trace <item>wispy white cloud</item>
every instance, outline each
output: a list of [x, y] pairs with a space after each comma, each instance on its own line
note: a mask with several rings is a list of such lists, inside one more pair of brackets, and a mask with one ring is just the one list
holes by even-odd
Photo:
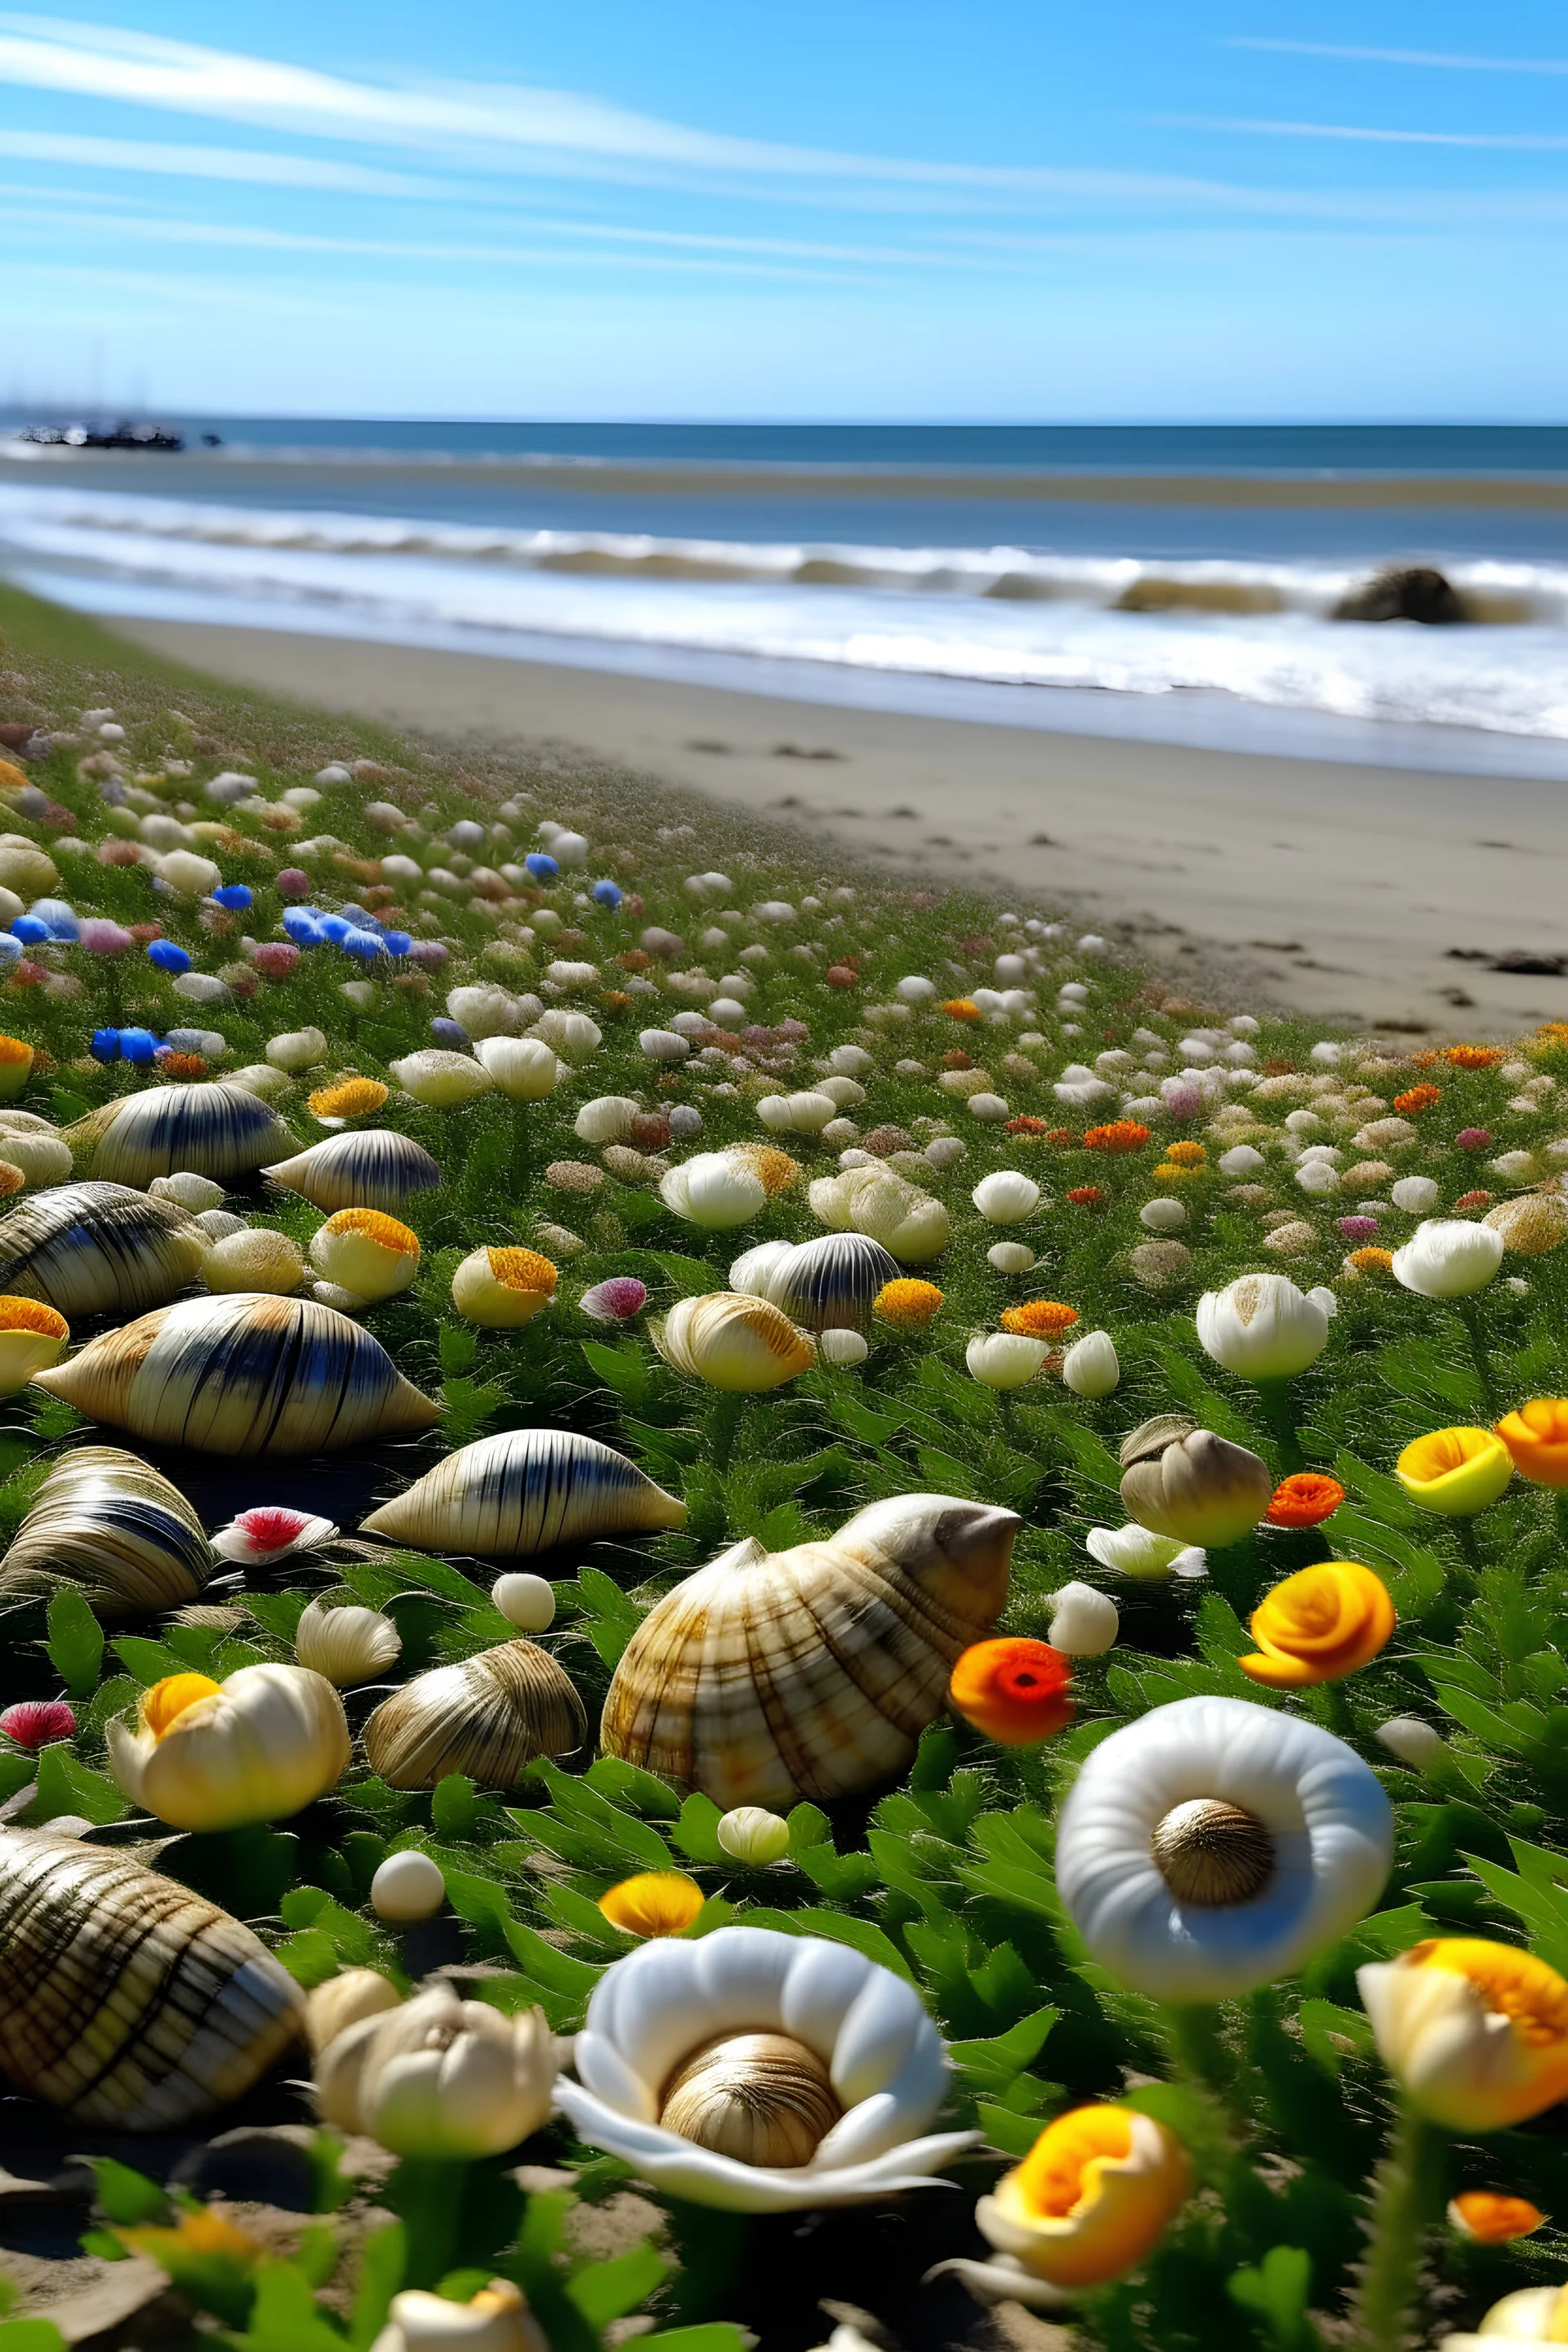
[[1220, 44], [1232, 48], [1312, 57], [1352, 62], [1376, 63], [1426, 68], [1508, 74], [1568, 76], [1568, 59], [1533, 59], [1485, 57], [1465, 54], [1325, 43], [1280, 37], [1235, 36]]
[[18, 160], [157, 175], [427, 201], [471, 196], [472, 189], [424, 175], [396, 173], [328, 158], [163, 142], [147, 142], [63, 132], [33, 131], [0, 129], [0, 155]]
[[1154, 119], [1190, 129], [1268, 137], [1458, 149], [1523, 152], [1561, 152], [1568, 149], [1568, 134], [1525, 132], [1516, 133], [1453, 131], [1311, 123], [1262, 119], [1164, 116]]

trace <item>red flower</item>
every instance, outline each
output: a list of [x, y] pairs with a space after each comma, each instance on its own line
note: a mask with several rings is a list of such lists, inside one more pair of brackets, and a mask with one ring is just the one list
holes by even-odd
[[1002, 1746], [1033, 1746], [1065, 1727], [1074, 1712], [1074, 1703], [1068, 1693], [1071, 1677], [1070, 1659], [1041, 1641], [1015, 1637], [992, 1639], [971, 1646], [963, 1653], [953, 1668], [949, 1689], [950, 1703], [964, 1720]]
[[36, 1750], [47, 1744], [68, 1738], [74, 1734], [76, 1724], [73, 1708], [64, 1701], [19, 1702], [0, 1713], [0, 1732], [18, 1747]]
[[1065, 1197], [1072, 1204], [1088, 1208], [1099, 1207], [1106, 1197], [1100, 1187], [1089, 1185], [1072, 1189]]

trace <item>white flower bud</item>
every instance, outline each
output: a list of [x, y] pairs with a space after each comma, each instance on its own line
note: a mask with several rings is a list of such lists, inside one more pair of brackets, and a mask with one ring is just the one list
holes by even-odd
[[1099, 1656], [1109, 1651], [1117, 1640], [1120, 1622], [1118, 1608], [1109, 1595], [1077, 1580], [1059, 1590], [1051, 1601], [1052, 1612], [1047, 1637], [1050, 1646], [1070, 1656]]
[[1448, 1752], [1447, 1743], [1436, 1727], [1419, 1717], [1399, 1716], [1376, 1727], [1375, 1737], [1394, 1757], [1415, 1771], [1428, 1772], [1443, 1760]]
[[1436, 1204], [1439, 1195], [1439, 1186], [1430, 1178], [1412, 1176], [1400, 1179], [1391, 1187], [1390, 1197], [1395, 1206], [1407, 1213], [1423, 1215]]
[[721, 1846], [736, 1860], [751, 1867], [762, 1867], [780, 1860], [787, 1851], [791, 1841], [788, 1822], [764, 1808], [745, 1805], [724, 1813], [714, 1832]]
[[1113, 1343], [1107, 1332], [1094, 1331], [1080, 1336], [1066, 1352], [1060, 1371], [1065, 1385], [1074, 1393], [1090, 1402], [1109, 1397], [1120, 1382], [1120, 1366]]
[[369, 1681], [390, 1666], [400, 1654], [402, 1644], [396, 1623], [377, 1611], [358, 1605], [332, 1607], [317, 1599], [308, 1603], [295, 1630], [295, 1653], [298, 1662], [341, 1688]]
[[1014, 1241], [1001, 1241], [993, 1244], [986, 1253], [988, 1263], [1000, 1274], [1014, 1276], [1028, 1272], [1037, 1263], [1037, 1253], [1026, 1244]]
[[547, 1580], [531, 1572], [511, 1571], [500, 1575], [491, 1591], [492, 1601], [500, 1613], [522, 1633], [532, 1634], [547, 1631], [554, 1620], [556, 1603], [552, 1588]]

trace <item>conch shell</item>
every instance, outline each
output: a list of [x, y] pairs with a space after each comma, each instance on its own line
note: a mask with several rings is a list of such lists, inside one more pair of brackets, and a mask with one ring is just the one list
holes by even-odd
[[298, 1194], [328, 1215], [349, 1207], [371, 1208], [396, 1216], [413, 1195], [437, 1188], [442, 1180], [439, 1163], [419, 1142], [394, 1129], [350, 1129], [329, 1136], [296, 1156], [265, 1167], [268, 1181]]
[[94, 1177], [142, 1190], [156, 1177], [184, 1171], [223, 1181], [253, 1172], [295, 1145], [296, 1139], [274, 1110], [248, 1089], [232, 1083], [205, 1082], [167, 1087], [120, 1097], [92, 1111], [62, 1133]]
[[868, 1506], [829, 1538], [772, 1554], [748, 1538], [659, 1600], [634, 1633], [612, 1680], [600, 1730], [604, 1751], [700, 1790], [725, 1809], [844, 1798], [890, 1780], [910, 1762], [920, 1734], [943, 1706], [952, 1666], [964, 1648], [990, 1635], [1005, 1606], [1017, 1514], [944, 1496], [898, 1496]]
[[196, 1276], [212, 1244], [212, 1236], [191, 1213], [172, 1200], [156, 1199], [116, 1182], [95, 1181], [65, 1184], [31, 1198], [0, 1221], [0, 1293], [39, 1300], [68, 1317], [136, 1313], [166, 1301]]
[[368, 1438], [431, 1426], [439, 1417], [439, 1407], [403, 1379], [378, 1341], [350, 1318], [319, 1303], [274, 1295], [242, 1292], [213, 1295], [161, 1308], [97, 1339], [68, 1361], [36, 1377], [37, 1382], [94, 1419], [128, 1430], [144, 1442], [237, 1456], [309, 1454], [338, 1450]]
[[173, 2130], [208, 2116], [251, 2087], [302, 2033], [306, 2004], [300, 1987], [247, 1927], [186, 1887], [149, 1870], [129, 1855], [48, 1833], [0, 1830], [0, 2072], [18, 2089], [64, 2109], [81, 2125], [118, 2130]]
[[566, 1754], [581, 1746], [588, 1736], [585, 1710], [573, 1684], [550, 1653], [521, 1637], [417, 1676], [378, 1706], [364, 1724], [365, 1754], [373, 1770], [395, 1788], [429, 1788], [448, 1774], [460, 1772], [486, 1787], [511, 1789], [534, 1758]]
[[87, 1446], [63, 1456], [41, 1486], [0, 1565], [0, 1596], [44, 1591], [72, 1584], [106, 1617], [118, 1617], [174, 1608], [197, 1600], [216, 1563], [197, 1515], [177, 1488], [136, 1455], [114, 1447]]
[[536, 1428], [500, 1433], [463, 1447], [363, 1522], [363, 1531], [398, 1543], [502, 1557], [521, 1557], [601, 1536], [679, 1528], [687, 1517], [686, 1506], [658, 1487], [621, 1454], [597, 1441], [565, 1431]]

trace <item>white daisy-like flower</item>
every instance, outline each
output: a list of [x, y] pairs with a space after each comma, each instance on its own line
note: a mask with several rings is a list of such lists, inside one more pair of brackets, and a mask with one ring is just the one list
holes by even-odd
[[559, 2106], [584, 2140], [629, 2162], [658, 2189], [701, 2204], [751, 2213], [805, 2210], [868, 2200], [933, 2183], [930, 2177], [980, 2137], [973, 2131], [926, 2135], [947, 2091], [948, 2067], [942, 2039], [913, 1986], [850, 1948], [825, 1939], [736, 1925], [694, 1940], [658, 1938], [611, 1965], [595, 1990], [574, 2047], [575, 2082], [563, 2076], [555, 2089]]
[[1058, 1886], [1090, 1955], [1132, 1989], [1171, 2002], [1206, 2002], [1236, 1996], [1291, 1972], [1349, 1930], [1376, 1902], [1391, 1868], [1394, 1824], [1388, 1800], [1372, 1769], [1344, 1743], [1320, 1727], [1266, 1706], [1226, 1696], [1202, 1696], [1157, 1707], [1106, 1738], [1088, 1758], [1060, 1814], [1055, 1862]]

